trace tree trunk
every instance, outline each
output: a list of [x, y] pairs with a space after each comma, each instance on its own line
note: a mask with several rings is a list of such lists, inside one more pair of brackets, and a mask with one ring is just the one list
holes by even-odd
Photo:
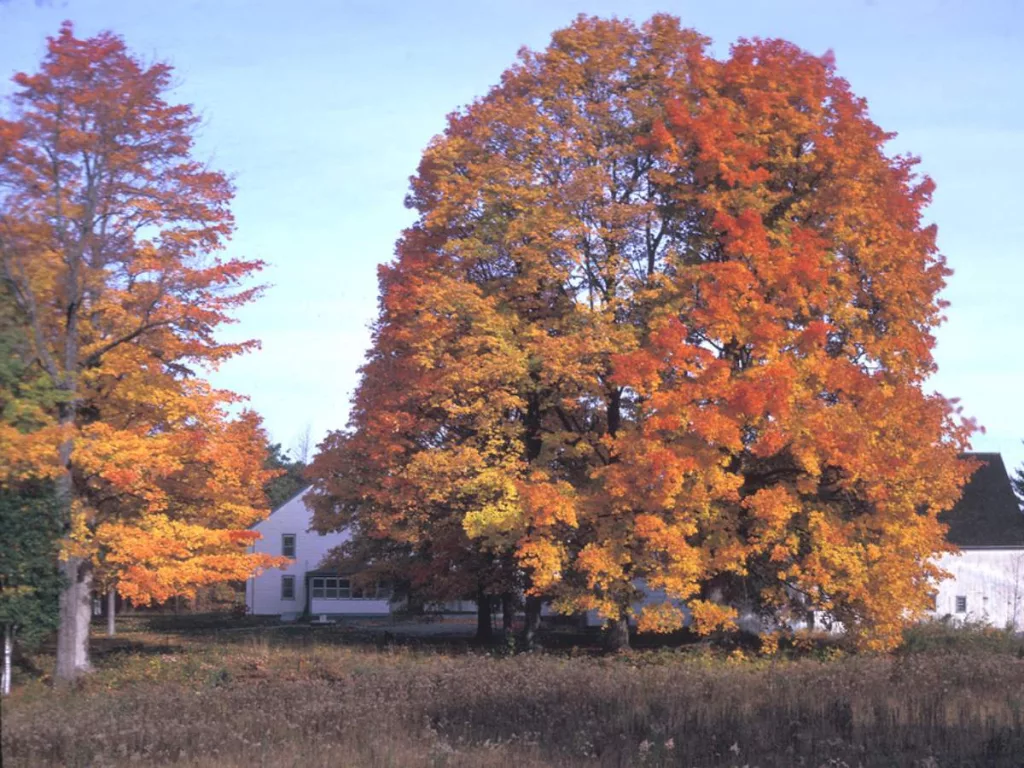
[[476, 601], [477, 603], [477, 622], [476, 641], [481, 643], [490, 644], [493, 640], [493, 634], [491, 618], [491, 597], [483, 592], [483, 588], [479, 588]]
[[513, 627], [515, 614], [515, 603], [514, 596], [510, 593], [504, 593], [501, 598], [502, 604], [502, 626], [504, 634], [506, 638], [511, 637], [513, 631]]
[[531, 650], [536, 647], [537, 633], [540, 625], [540, 621], [542, 601], [541, 598], [533, 596], [527, 596], [525, 602], [525, 617], [523, 637], [523, 645], [526, 650]]
[[629, 629], [627, 617], [623, 616], [618, 619], [610, 621], [606, 637], [606, 648], [611, 651], [627, 651], [630, 647]]
[[59, 564], [65, 581], [60, 595], [59, 608], [59, 625], [57, 643], [56, 679], [63, 682], [69, 682], [90, 670], [88, 645], [91, 616], [92, 569], [90, 560], [75, 556], [69, 556]]
[[[63, 579], [59, 600], [59, 622], [57, 640], [55, 678], [58, 682], [70, 682], [91, 669], [89, 658], [89, 631], [91, 619], [92, 565], [90, 558], [69, 554], [81, 545], [72, 539], [73, 521], [73, 483], [71, 459], [73, 450], [73, 441], [69, 439], [60, 444], [59, 461], [63, 471], [55, 483], [56, 498], [62, 514], [65, 533], [62, 543], [59, 569]], [[68, 428], [75, 423], [76, 411], [73, 402], [61, 405], [60, 424]], [[61, 388], [70, 393], [75, 389], [66, 385]]]
[[108, 591], [107, 598], [107, 637], [115, 637], [116, 633], [115, 618], [116, 620], [116, 591], [112, 588]]
[[6, 696], [10, 694], [12, 670], [11, 667], [11, 659], [13, 651], [13, 629], [10, 623], [4, 624], [4, 640], [3, 663], [2, 679], [0, 679], [0, 695]]

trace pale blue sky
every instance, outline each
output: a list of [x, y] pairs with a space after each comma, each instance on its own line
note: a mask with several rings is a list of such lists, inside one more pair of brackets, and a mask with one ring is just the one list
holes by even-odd
[[268, 260], [267, 280], [273, 284], [265, 298], [243, 311], [231, 335], [262, 338], [263, 350], [225, 365], [213, 381], [250, 396], [274, 438], [290, 447], [308, 423], [316, 440], [327, 430], [343, 426], [376, 306], [376, 266], [391, 257], [395, 236], [412, 219], [402, 205], [407, 183], [429, 138], [443, 129], [445, 114], [488, 90], [522, 45], [544, 47], [551, 32], [581, 12], [643, 19], [657, 11], [670, 11], [713, 40], [719, 55], [739, 36], [784, 37], [817, 54], [833, 48], [839, 71], [869, 103], [872, 116], [886, 130], [900, 132], [892, 147], [918, 154], [939, 186], [928, 216], [939, 224], [940, 244], [955, 272], [947, 290], [949, 322], [939, 331], [935, 388], [961, 402], [989, 431], [975, 440], [975, 449], [1002, 451], [1011, 469], [1024, 463], [1024, 245], [1021, 181], [1024, 171], [1024, 4], [1013, 0], [837, 0], [601, 2], [551, 0], [427, 2], [228, 0], [141, 2], [137, 0], [0, 0], [0, 77], [37, 67], [46, 37], [70, 18], [81, 36], [109, 28], [123, 35], [133, 50], [175, 65], [180, 83], [175, 97], [195, 105], [206, 119], [198, 151], [237, 179], [235, 254]]

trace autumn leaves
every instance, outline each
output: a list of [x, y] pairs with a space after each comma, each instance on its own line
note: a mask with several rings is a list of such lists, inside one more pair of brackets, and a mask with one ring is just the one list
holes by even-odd
[[39, 73], [15, 75], [14, 119], [0, 122], [0, 270], [11, 323], [17, 330], [21, 374], [0, 391], [0, 482], [16, 483], [25, 476], [53, 478], [62, 511], [61, 567], [65, 577], [58, 648], [58, 677], [69, 679], [88, 667], [87, 640], [92, 586], [142, 602], [188, 594], [212, 582], [247, 578], [255, 568], [275, 564], [277, 560], [245, 551], [253, 536], [247, 529], [266, 514], [265, 436], [255, 413], [230, 414], [240, 397], [213, 388], [195, 373], [252, 348], [256, 342], [222, 343], [214, 336], [236, 309], [259, 295], [249, 282], [261, 263], [218, 256], [233, 228], [230, 181], [194, 159], [192, 137], [198, 119], [189, 107], [165, 102], [172, 71], [164, 64], [145, 65], [128, 51], [120, 37], [107, 33], [79, 40], [67, 24], [49, 43]]
[[540, 52], [526, 51], [489, 94], [456, 114], [425, 153], [408, 200], [420, 217], [399, 242], [396, 261], [381, 270], [381, 311], [348, 431], [333, 434], [315, 464], [319, 527], [350, 525], [364, 534], [350, 554], [414, 576], [413, 588], [543, 595], [564, 611], [594, 610], [619, 623], [631, 612], [640, 579], [672, 598], [639, 614], [641, 629], [673, 630], [689, 616], [701, 633], [732, 626], [740, 612], [783, 628], [819, 609], [842, 621], [866, 647], [889, 647], [905, 618], [927, 607], [929, 555], [945, 547], [935, 514], [955, 502], [966, 471], [956, 458], [972, 428], [941, 397], [924, 394], [946, 266], [920, 216], [932, 183], [914, 176], [914, 159], [885, 155], [883, 133], [826, 58], [816, 58], [782, 41], [740, 41], [723, 62], [709, 57], [704, 39], [665, 15], [641, 25], [581, 17]]

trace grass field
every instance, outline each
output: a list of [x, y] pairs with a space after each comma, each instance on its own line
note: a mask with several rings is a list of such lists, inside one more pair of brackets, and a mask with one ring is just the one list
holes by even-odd
[[[310, 628], [234, 627], [139, 620], [124, 627], [118, 639], [96, 638], [97, 671], [72, 692], [52, 689], [45, 678], [21, 672], [13, 695], [3, 703], [3, 766], [101, 766], [178, 764], [192, 766], [526, 766], [920, 766], [1018, 766], [1024, 764], [1024, 643], [1004, 633], [923, 628], [910, 637], [903, 652], [890, 656], [850, 656], [828, 649], [791, 658], [758, 659], [704, 645], [641, 651], [608, 657], [586, 646], [523, 654], [473, 649], [467, 643], [383, 645], [378, 636], [341, 627]], [[42, 670], [52, 661], [42, 656], [32, 660]]]

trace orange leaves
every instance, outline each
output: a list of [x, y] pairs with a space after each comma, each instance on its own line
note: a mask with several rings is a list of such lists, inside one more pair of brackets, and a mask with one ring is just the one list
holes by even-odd
[[518, 485], [521, 501], [531, 526], [543, 529], [560, 523], [572, 527], [577, 527], [576, 494], [571, 484], [560, 480], [552, 481], [541, 472], [535, 472]]
[[151, 515], [139, 523], [103, 523], [96, 530], [95, 541], [107, 551], [107, 566], [118, 573], [118, 593], [138, 603], [160, 602], [176, 595], [193, 596], [197, 588], [218, 582], [245, 579], [262, 569], [287, 565], [287, 558], [247, 553], [241, 548], [252, 543], [253, 533], [210, 529], [206, 526], [176, 521], [161, 515]]

